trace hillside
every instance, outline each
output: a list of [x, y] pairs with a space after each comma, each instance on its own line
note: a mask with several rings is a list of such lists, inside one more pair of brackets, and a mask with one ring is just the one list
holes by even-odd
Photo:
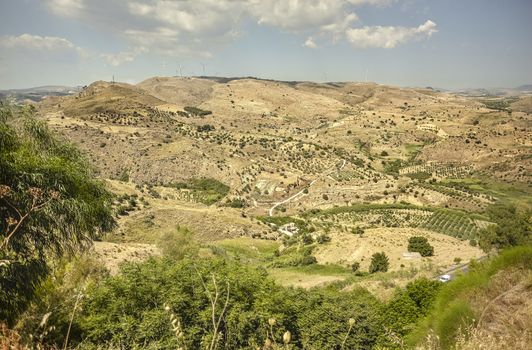
[[[27, 209], [32, 221], [16, 239], [30, 258], [35, 246], [42, 250], [39, 272], [26, 290], [10, 289], [0, 299], [5, 305], [5, 326], [0, 326], [0, 337], [32, 343], [55, 345], [67, 341], [72, 328], [71, 344], [91, 350], [105, 344], [121, 344], [128, 348], [198, 348], [215, 338], [230, 349], [277, 348], [287, 331], [286, 347], [327, 349], [421, 347], [436, 349], [502, 342], [510, 347], [524, 350], [528, 335], [516, 336], [529, 326], [527, 295], [529, 286], [530, 232], [530, 115], [510, 108], [518, 99], [469, 98], [427, 89], [400, 88], [369, 83], [338, 83], [284, 82], [256, 79], [151, 78], [137, 85], [98, 81], [72, 96], [50, 97], [35, 106], [3, 106], [1, 111], [2, 163], [6, 170], [1, 191], [7, 236], [3, 244], [19, 229], [11, 215], [25, 219], [11, 201]], [[22, 286], [32, 265], [26, 270], [3, 269], [0, 273]], [[11, 250], [4, 250], [0, 267], [10, 265]], [[439, 281], [444, 273], [452, 281], [446, 285]], [[500, 325], [511, 319], [517, 323], [503, 329]], [[224, 294], [226, 299], [222, 312], [217, 305]], [[221, 331], [215, 321], [217, 309], [219, 313]], [[68, 236], [72, 228], [78, 236]], [[528, 247], [506, 250], [517, 245]]]
[[[372, 254], [385, 246], [393, 260], [392, 269], [399, 270], [406, 266], [432, 266], [429, 274], [451, 268], [457, 262], [482, 256], [479, 248], [469, 245], [490, 222], [482, 213], [488, 206], [498, 202], [530, 206], [531, 163], [529, 158], [530, 138], [528, 112], [491, 110], [485, 101], [424, 89], [399, 88], [368, 83], [336, 83], [282, 82], [249, 78], [230, 79], [157, 77], [148, 79], [135, 86], [119, 83], [96, 82], [75, 96], [52, 98], [40, 104], [38, 111], [51, 127], [85, 151], [101, 177], [109, 180], [114, 191], [124, 198], [133, 198], [134, 206], [127, 206], [127, 199], [115, 204], [125, 208], [119, 232], [113, 235], [113, 242], [155, 243], [162, 232], [170, 232], [177, 223], [197, 233], [200, 242], [213, 242], [242, 236], [269, 239], [286, 236], [282, 227], [262, 218], [281, 215], [284, 223], [305, 219], [311, 211], [324, 210], [324, 215], [311, 214], [310, 235], [316, 240], [321, 234], [330, 237], [331, 242], [315, 248], [317, 263], [347, 265], [360, 260], [365, 269]], [[405, 255], [405, 239], [414, 234], [429, 237], [437, 246], [435, 258], [411, 258]], [[213, 190], [195, 189], [188, 184], [199, 179], [210, 179]], [[359, 240], [349, 232], [358, 227], [366, 230], [368, 238]], [[306, 234], [308, 227], [296, 227], [296, 234]], [[346, 207], [343, 211], [327, 213], [335, 207]], [[284, 283], [294, 283], [289, 277]]]
[[422, 349], [446, 349], [453, 346], [457, 349], [525, 349], [532, 341], [530, 331], [532, 324], [531, 312], [532, 308], [532, 274], [531, 270], [532, 262], [532, 252], [530, 247], [510, 249], [491, 261], [474, 267], [468, 274], [460, 277], [443, 288], [436, 299], [434, 308], [413, 334], [411, 342], [419, 341], [420, 336], [426, 336], [421, 342], [425, 343]]

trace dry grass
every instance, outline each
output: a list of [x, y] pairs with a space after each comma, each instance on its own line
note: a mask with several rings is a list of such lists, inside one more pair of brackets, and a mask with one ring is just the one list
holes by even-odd
[[0, 326], [0, 350], [29, 350], [28, 346], [23, 345], [21, 337], [15, 330], [9, 329], [3, 322]]
[[[319, 263], [324, 264], [328, 263], [349, 264], [355, 261], [360, 262], [362, 270], [367, 270], [373, 253], [385, 251], [390, 260], [390, 271], [398, 271], [412, 267], [420, 269], [430, 264], [436, 269], [444, 270], [452, 267], [454, 258], [460, 258], [463, 263], [483, 255], [482, 251], [478, 248], [470, 246], [467, 241], [462, 241], [456, 238], [421, 229], [409, 228], [378, 228], [366, 230], [362, 237], [351, 233], [338, 231], [331, 233], [332, 241], [318, 248], [315, 255]], [[402, 255], [407, 252], [408, 238], [417, 235], [427, 237], [430, 244], [434, 246], [434, 256], [425, 258], [414, 258]]]
[[[517, 350], [528, 350], [532, 341], [532, 272], [528, 270], [516, 269], [508, 269], [500, 272], [491, 279], [489, 286], [480, 293], [472, 295], [471, 305], [480, 316], [474, 325], [459, 333], [453, 349], [460, 350], [504, 350], [508, 349]], [[433, 334], [428, 334], [424, 344], [417, 350], [442, 350], [438, 337]]]
[[118, 273], [120, 264], [127, 262], [140, 262], [152, 256], [158, 256], [161, 254], [159, 250], [155, 245], [138, 243], [120, 243], [120, 244], [108, 242], [94, 242], [93, 251], [94, 256], [104, 263], [105, 266], [112, 275]]

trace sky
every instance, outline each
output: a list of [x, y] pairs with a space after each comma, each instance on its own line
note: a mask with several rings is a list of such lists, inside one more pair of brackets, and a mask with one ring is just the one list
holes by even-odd
[[330, 81], [368, 81], [397, 86], [434, 87], [452, 89], [487, 87], [512, 87], [532, 83], [532, 0], [133, 0], [0, 0], [0, 89], [55, 85], [80, 86], [100, 79], [136, 83], [153, 76], [249, 76], [281, 80]]

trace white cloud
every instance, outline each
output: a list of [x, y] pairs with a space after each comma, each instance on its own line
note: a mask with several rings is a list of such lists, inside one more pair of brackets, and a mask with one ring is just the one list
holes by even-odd
[[100, 57], [106, 60], [110, 65], [114, 66], [118, 66], [124, 63], [131, 62], [139, 55], [147, 51], [147, 49], [142, 47], [138, 47], [130, 51], [124, 51], [113, 54], [101, 54]]
[[349, 27], [352, 23], [358, 21], [358, 17], [355, 13], [351, 13], [346, 15], [343, 19], [334, 23], [330, 24], [320, 27], [320, 34], [325, 35], [330, 34], [332, 37], [332, 41], [335, 43], [344, 36], [345, 32]]
[[354, 5], [369, 5], [381, 7], [388, 6], [395, 2], [397, 2], [397, 0], [348, 0], [348, 2]]
[[75, 15], [84, 9], [84, 5], [83, 0], [49, 0], [48, 5], [53, 12], [60, 15], [71, 16]]
[[23, 34], [19, 36], [4, 36], [0, 37], [0, 45], [7, 48], [21, 48], [33, 50], [41, 50], [45, 51], [60, 50], [64, 50], [75, 49], [75, 46], [68, 40], [63, 38], [57, 37], [39, 36], [37, 35]]
[[250, 1], [250, 13], [257, 18], [259, 24], [265, 24], [279, 27], [286, 30], [295, 31], [314, 29], [324, 26], [331, 25], [344, 19], [348, 14], [345, 13], [345, 7], [346, 2], [342, 0], [309, 0], [305, 1], [297, 0], [267, 0], [265, 1]]
[[193, 33], [206, 33], [225, 32], [231, 29], [234, 14], [242, 11], [242, 7], [237, 5], [242, 1], [221, 0], [217, 1], [211, 0], [177, 1], [162, 0], [160, 1], [145, 3], [135, 2], [128, 4], [129, 13], [142, 19], [148, 19], [157, 22], [162, 25], [169, 26], [173, 29], [179, 31]]
[[[283, 31], [310, 38], [304, 45], [310, 47], [316, 45], [313, 38], [335, 41], [347, 39], [356, 46], [363, 47], [373, 46], [382, 47], [393, 47], [398, 43], [422, 35], [410, 33], [409, 28], [397, 27], [368, 27], [351, 29], [359, 19], [355, 11], [358, 6], [387, 6], [399, 0], [135, 0], [131, 1], [117, 0], [46, 0], [53, 13], [83, 22], [124, 40], [128, 47], [142, 47], [151, 52], [172, 56], [191, 55], [210, 57], [212, 51], [240, 36], [241, 23], [247, 19], [262, 25], [276, 27]], [[119, 62], [128, 62], [136, 57], [135, 52], [126, 51], [113, 54], [106, 54], [102, 56], [111, 64]], [[365, 44], [363, 38], [370, 36], [370, 44]], [[387, 40], [382, 39], [383, 36], [392, 37]]]
[[394, 48], [399, 44], [407, 42], [411, 40], [418, 40], [423, 38], [430, 37], [433, 33], [437, 32], [436, 25], [433, 21], [429, 20], [417, 27], [386, 26], [375, 26], [350, 29], [346, 30], [346, 38], [354, 47], [363, 48], [377, 47], [378, 48]]
[[308, 48], [315, 49], [317, 48], [317, 44], [314, 41], [312, 37], [308, 37], [304, 44], [302, 45]]

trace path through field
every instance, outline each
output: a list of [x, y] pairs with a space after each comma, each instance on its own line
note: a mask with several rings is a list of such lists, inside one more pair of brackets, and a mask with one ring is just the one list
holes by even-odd
[[[303, 196], [304, 194], [305, 189], [303, 189], [298, 192], [290, 197], [280, 202], [275, 203], [269, 210], [269, 216], [273, 216], [273, 211], [279, 206], [288, 202], [295, 199], [300, 196]], [[322, 176], [328, 175], [333, 172], [334, 168], [335, 167], [333, 167], [314, 180], [312, 180], [308, 187], [309, 188]], [[337, 171], [340, 171], [347, 164], [346, 160], [342, 160], [343, 162], [341, 166], [339, 167]]]

